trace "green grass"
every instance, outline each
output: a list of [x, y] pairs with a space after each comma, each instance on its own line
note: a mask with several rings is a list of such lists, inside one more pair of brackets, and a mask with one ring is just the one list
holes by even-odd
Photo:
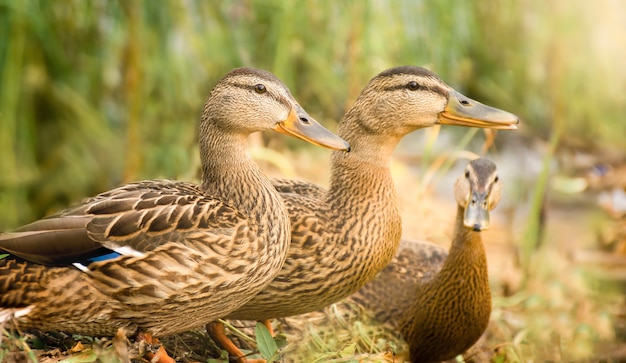
[[[509, 0], [492, 5], [437, 1], [343, 2], [311, 1], [295, 5], [288, 1], [190, 2], [135, 2], [77, 1], [63, 2], [1, 0], [0, 5], [0, 74], [2, 78], [0, 102], [0, 230], [15, 227], [122, 182], [151, 177], [194, 178], [197, 172], [195, 130], [201, 104], [215, 81], [233, 67], [247, 65], [268, 69], [283, 79], [310, 113], [331, 128], [370, 78], [387, 67], [405, 64], [425, 65], [440, 74], [449, 84], [472, 97], [521, 115], [526, 133], [547, 138], [557, 117], [568, 124], [562, 142], [622, 148], [626, 127], [621, 120], [625, 74], [618, 62], [624, 56], [624, 40], [611, 31], [618, 26], [611, 22], [593, 23], [593, 19], [606, 17], [624, 6], [602, 7], [585, 3], [561, 8], [558, 4]], [[306, 150], [305, 144], [265, 134], [277, 150], [287, 147]], [[570, 48], [577, 50], [576, 57], [567, 56]]]

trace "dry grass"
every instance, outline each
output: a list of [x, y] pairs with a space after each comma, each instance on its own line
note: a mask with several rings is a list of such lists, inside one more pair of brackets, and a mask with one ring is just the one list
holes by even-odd
[[[490, 267], [490, 279], [494, 296], [491, 322], [483, 338], [465, 355], [466, 359], [477, 362], [544, 361], [593, 361], [622, 359], [625, 346], [618, 338], [615, 326], [620, 324], [623, 296], [600, 281], [592, 278], [588, 270], [571, 260], [571, 253], [580, 249], [593, 247], [595, 238], [593, 216], [597, 217], [597, 207], [574, 208], [572, 204], [545, 201], [547, 220], [542, 223], [544, 242], [533, 253], [527, 277], [519, 260], [522, 226], [528, 212], [529, 197], [519, 199], [514, 197], [521, 192], [516, 189], [518, 174], [502, 172], [506, 195], [513, 197], [496, 209], [491, 229], [483, 233]], [[327, 308], [323, 311], [286, 319], [283, 325], [289, 341], [295, 342], [285, 350], [286, 360], [307, 361], [298, 358], [305, 357], [321, 362], [340, 362], [355, 359], [362, 362], [401, 361], [405, 350], [405, 344], [397, 333], [345, 302]], [[428, 185], [422, 191], [415, 187], [424, 177], [402, 163], [395, 162], [393, 167], [404, 224], [404, 238], [429, 240], [448, 247], [455, 205], [450, 193], [455, 172], [443, 173], [433, 179], [434, 184]], [[520, 149], [505, 152], [521, 153]], [[491, 156], [497, 160], [505, 157], [500, 156]], [[436, 184], [445, 184], [437, 189]]]

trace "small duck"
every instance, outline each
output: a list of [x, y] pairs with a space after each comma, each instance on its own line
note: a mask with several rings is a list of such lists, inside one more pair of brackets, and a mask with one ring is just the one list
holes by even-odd
[[392, 329], [400, 331], [409, 346], [411, 363], [437, 362], [451, 359], [466, 351], [481, 337], [488, 325], [491, 309], [491, 299], [486, 256], [480, 233], [490, 227], [490, 213], [500, 201], [502, 192], [501, 183], [495, 163], [481, 157], [470, 162], [461, 177], [456, 181], [454, 192], [458, 205], [451, 247], [448, 253], [440, 246], [425, 242], [403, 240], [397, 254], [388, 266], [373, 280], [348, 299], [372, 313], [378, 321], [390, 324]]
[[199, 139], [202, 170], [201, 184], [168, 180], [149, 180], [128, 184], [97, 195], [61, 212], [0, 235], [0, 251], [10, 255], [0, 260], [0, 320], [13, 318], [23, 327], [96, 336], [113, 336], [120, 327], [130, 334], [139, 331], [164, 336], [192, 329], [227, 315], [252, 298], [269, 283], [282, 267], [290, 241], [291, 232], [288, 213], [278, 193], [247, 152], [247, 135], [260, 130], [275, 130], [334, 150], [348, 150], [350, 145], [324, 128], [297, 103], [284, 83], [271, 73], [253, 68], [237, 68], [225, 75], [210, 92], [200, 118]]

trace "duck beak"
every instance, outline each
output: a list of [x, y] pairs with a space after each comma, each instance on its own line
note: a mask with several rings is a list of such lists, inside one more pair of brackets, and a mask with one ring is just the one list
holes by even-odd
[[475, 231], [480, 231], [488, 229], [490, 225], [490, 219], [488, 197], [488, 193], [486, 192], [481, 193], [475, 191], [471, 193], [469, 201], [465, 208], [464, 217], [464, 223], [465, 227], [470, 228]]
[[443, 124], [483, 128], [515, 130], [519, 122], [519, 118], [515, 115], [505, 111], [485, 105], [467, 97], [456, 91], [452, 90], [449, 94], [448, 98], [448, 102], [444, 111], [440, 113], [438, 123]]
[[350, 146], [346, 141], [331, 132], [306, 113], [303, 108], [298, 105], [291, 110], [286, 120], [276, 125], [275, 131], [295, 137], [311, 143], [315, 145], [324, 147], [335, 150], [350, 151]]

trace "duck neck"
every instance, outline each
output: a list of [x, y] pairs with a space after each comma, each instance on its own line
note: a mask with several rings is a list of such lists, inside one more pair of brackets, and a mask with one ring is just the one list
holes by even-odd
[[[207, 130], [205, 139], [199, 141], [202, 164], [202, 187], [207, 194], [216, 196], [246, 215], [263, 242], [274, 241], [278, 238], [281, 242], [289, 240], [290, 232], [289, 218], [282, 201], [270, 182], [250, 156], [248, 150], [248, 135], [223, 133], [218, 130]], [[270, 235], [270, 233], [278, 233], [279, 235]], [[276, 246], [282, 243], [271, 243]], [[281, 228], [275, 228], [278, 224]], [[211, 126], [202, 125], [207, 128]]]
[[[464, 226], [464, 207], [458, 206], [452, 243], [449, 252], [448, 256], [436, 278], [441, 281], [452, 281], [452, 278], [456, 279], [461, 277], [468, 278], [461, 288], [468, 293], [485, 292], [489, 293], [489, 288], [487, 264], [486, 256], [480, 232], [471, 229]], [[464, 293], [454, 293], [461, 297]]]
[[454, 229], [454, 234], [448, 255], [441, 269], [433, 279], [428, 282], [428, 289], [440, 290], [435, 294], [446, 300], [462, 299], [461, 305], [476, 306], [487, 307], [483, 309], [473, 310], [482, 313], [491, 309], [491, 297], [487, 267], [487, 259], [480, 232], [467, 228], [463, 223], [464, 208], [458, 207]]
[[478, 340], [487, 327], [491, 310], [491, 298], [488, 280], [486, 257], [479, 232], [465, 228], [463, 222], [464, 208], [458, 207], [454, 236], [448, 256], [441, 269], [433, 278], [418, 285], [416, 297], [406, 316], [400, 319], [400, 328], [411, 349], [411, 358], [415, 361], [433, 362], [451, 359], [450, 352], [461, 352], [466, 350]]
[[[358, 132], [356, 128], [350, 129], [348, 125], [359, 124], [349, 118], [358, 116], [349, 113], [337, 133], [351, 145], [351, 152], [334, 151], [332, 155], [332, 165], [330, 185], [326, 200], [328, 220], [331, 225], [331, 233], [338, 236], [337, 243], [349, 243], [351, 247], [374, 254], [378, 258], [365, 262], [370, 266], [363, 266], [375, 274], [387, 265], [398, 248], [401, 234], [401, 220], [398, 208], [395, 189], [389, 166], [392, 153], [401, 137], [385, 137], [365, 132]], [[347, 221], [357, 221], [348, 225]], [[356, 234], [358, 238], [348, 238]]]

